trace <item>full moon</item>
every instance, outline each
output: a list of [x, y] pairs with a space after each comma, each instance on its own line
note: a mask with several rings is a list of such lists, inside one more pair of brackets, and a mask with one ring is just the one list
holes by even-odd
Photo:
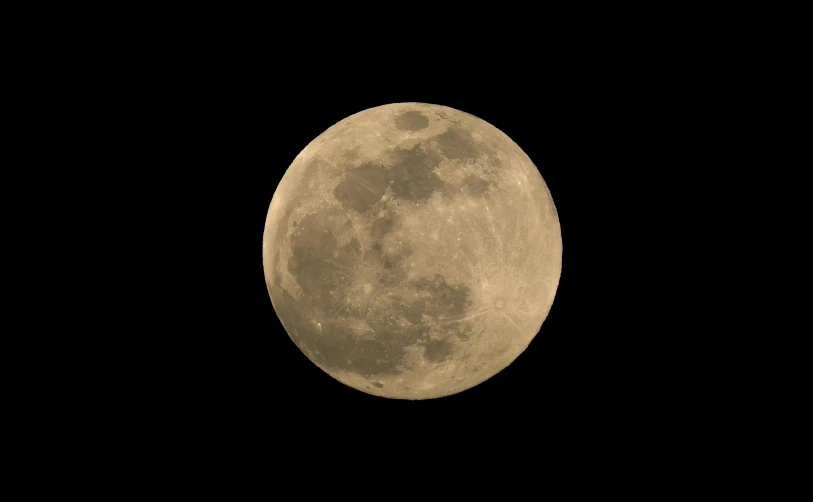
[[333, 125], [304, 148], [288, 168], [272, 197], [263, 236], [263, 267], [274, 310], [291, 339], [315, 365], [340, 382], [362, 392], [387, 398], [417, 400], [448, 396], [476, 386], [510, 365], [528, 346], [549, 314], [559, 282], [563, 257], [559, 218], [548, 187], [532, 161], [515, 142], [494, 126], [470, 114], [443, 106], [419, 103], [396, 103], [363, 110]]

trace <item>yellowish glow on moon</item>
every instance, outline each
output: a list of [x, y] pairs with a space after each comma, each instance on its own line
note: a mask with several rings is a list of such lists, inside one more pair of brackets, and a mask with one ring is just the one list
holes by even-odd
[[495, 127], [458, 109], [420, 103], [398, 103], [365, 110], [337, 123], [307, 145], [289, 167], [274, 194], [267, 217], [263, 243], [263, 263], [268, 288], [276, 313], [291, 338], [314, 364], [344, 384], [370, 394], [395, 399], [428, 399], [450, 395], [471, 388], [501, 371], [520, 355], [538, 332], [553, 303], [561, 270], [562, 246], [558, 216], [550, 194], [538, 170], [520, 147]]

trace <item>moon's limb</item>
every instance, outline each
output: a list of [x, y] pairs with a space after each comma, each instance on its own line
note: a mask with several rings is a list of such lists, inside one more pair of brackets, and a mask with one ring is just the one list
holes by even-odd
[[315, 364], [342, 383], [368, 393], [391, 398], [424, 399], [453, 394], [477, 385], [508, 366], [530, 344], [550, 310], [560, 277], [562, 248], [558, 216], [547, 186], [528, 156], [502, 132], [478, 118], [446, 107], [416, 103], [401, 103], [369, 109], [342, 120], [310, 143], [296, 158], [280, 182], [269, 209], [263, 244], [263, 261], [269, 291], [275, 310], [291, 338]]

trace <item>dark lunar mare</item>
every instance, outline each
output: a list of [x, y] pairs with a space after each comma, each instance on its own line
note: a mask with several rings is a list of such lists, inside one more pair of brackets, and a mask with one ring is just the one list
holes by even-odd
[[380, 200], [386, 191], [388, 179], [387, 174], [382, 166], [371, 163], [366, 163], [350, 169], [344, 179], [334, 190], [334, 197], [346, 208], [362, 212], [368, 210]]
[[436, 175], [435, 168], [440, 164], [440, 158], [436, 155], [427, 153], [420, 144], [416, 144], [410, 149], [395, 149], [393, 155], [395, 160], [388, 170], [388, 175], [392, 192], [395, 197], [407, 200], [420, 201], [428, 199], [432, 193], [441, 189], [444, 185], [443, 181]]
[[[425, 346], [424, 358], [432, 362], [441, 362], [451, 355], [453, 346], [449, 339], [430, 337], [431, 322], [427, 323], [426, 319], [450, 323], [440, 332], [457, 334], [463, 340], [463, 330], [455, 329], [455, 318], [465, 314], [469, 301], [469, 292], [466, 286], [448, 284], [442, 275], [436, 275], [432, 280], [422, 279], [404, 283], [406, 273], [403, 267], [405, 256], [385, 255], [378, 246], [362, 253], [357, 240], [340, 247], [333, 232], [342, 216], [316, 212], [304, 218], [297, 226], [293, 237], [288, 269], [298, 282], [302, 293], [299, 300], [282, 291], [279, 312], [285, 326], [291, 330], [294, 341], [316, 361], [327, 369], [351, 371], [367, 377], [400, 373], [406, 348], [412, 345]], [[370, 259], [383, 270], [374, 286], [377, 296], [367, 308], [347, 305], [348, 289], [356, 271], [369, 264]], [[421, 297], [409, 301], [397, 295], [382, 294], [389, 285], [404, 285]], [[365, 319], [374, 336], [360, 338], [348, 321]]]
[[409, 111], [399, 114], [395, 119], [395, 125], [398, 130], [405, 131], [418, 131], [427, 128], [429, 124], [429, 119], [418, 111]]
[[434, 141], [446, 157], [455, 160], [467, 161], [479, 158], [484, 152], [484, 145], [480, 144], [465, 130], [458, 128], [450, 128], [449, 130], [433, 138]]

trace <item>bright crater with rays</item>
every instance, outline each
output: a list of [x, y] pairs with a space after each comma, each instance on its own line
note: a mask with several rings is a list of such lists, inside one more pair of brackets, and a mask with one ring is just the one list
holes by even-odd
[[314, 364], [342, 383], [370, 394], [397, 399], [426, 399], [450, 395], [471, 388], [501, 371], [523, 352], [540, 329], [551, 308], [561, 272], [562, 244], [558, 217], [550, 192], [532, 161], [508, 136], [479, 118], [448, 107], [418, 103], [398, 103], [365, 110], [335, 124], [309, 144], [291, 164], [275, 192], [268, 212], [263, 242], [263, 267], [273, 306], [290, 337]]

